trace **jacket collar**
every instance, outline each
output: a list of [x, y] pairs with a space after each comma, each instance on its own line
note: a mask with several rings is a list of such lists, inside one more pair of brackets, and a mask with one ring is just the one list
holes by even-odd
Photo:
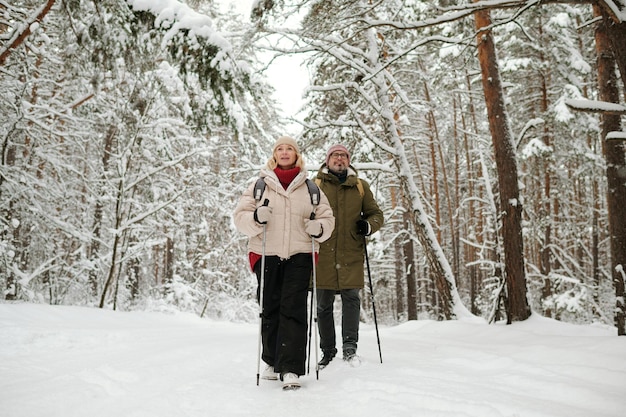
[[[320, 168], [320, 172], [324, 174], [331, 175], [333, 175], [326, 164], [325, 164]], [[348, 177], [353, 176], [357, 176], [357, 173], [355, 168], [351, 165], [348, 168]]]
[[341, 183], [340, 182], [337, 176], [333, 175], [325, 164], [318, 170], [318, 177], [323, 181], [327, 181], [332, 184], [340, 184], [344, 186], [351, 187], [356, 186], [358, 179], [358, 174], [356, 169], [352, 166], [348, 166], [348, 174], [345, 182]]

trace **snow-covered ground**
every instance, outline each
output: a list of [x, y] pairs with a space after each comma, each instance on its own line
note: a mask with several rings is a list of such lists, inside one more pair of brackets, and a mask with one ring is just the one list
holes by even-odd
[[417, 321], [379, 329], [384, 363], [380, 362], [374, 327], [363, 325], [359, 350], [363, 363], [355, 369], [336, 359], [316, 377], [314, 372], [302, 378], [302, 390], [283, 392], [279, 381], [263, 381], [256, 386], [257, 325], [214, 321], [187, 314], [169, 314], [150, 312], [117, 312], [92, 308], [22, 304], [0, 304], [0, 415], [4, 417], [90, 417], [277, 416], [320, 417], [324, 416], [519, 417], [543, 416], [566, 417], [615, 417], [623, 415], [626, 396], [626, 337], [617, 337], [615, 329], [602, 326], [575, 326], [537, 317], [510, 326], [485, 324], [477, 321]]

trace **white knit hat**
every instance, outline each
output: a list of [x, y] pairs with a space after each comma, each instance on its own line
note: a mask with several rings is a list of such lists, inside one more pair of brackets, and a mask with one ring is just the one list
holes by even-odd
[[276, 168], [277, 164], [277, 160], [274, 156], [277, 148], [281, 145], [288, 145], [294, 148], [296, 152], [297, 159], [296, 160], [296, 166], [301, 169], [305, 168], [306, 164], [302, 155], [299, 147], [296, 141], [292, 137], [286, 136], [280, 136], [276, 141], [272, 148], [272, 154], [266, 164], [266, 166], [272, 169]]
[[289, 145], [293, 147], [296, 151], [297, 155], [301, 153], [298, 145], [296, 141], [292, 137], [286, 136], [280, 136], [276, 141], [272, 149], [272, 152], [275, 152], [277, 148], [281, 145]]

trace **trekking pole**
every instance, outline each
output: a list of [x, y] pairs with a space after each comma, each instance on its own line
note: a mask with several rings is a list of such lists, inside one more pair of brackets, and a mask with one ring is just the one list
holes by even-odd
[[314, 307], [313, 302], [314, 300], [313, 293], [311, 293], [310, 309], [308, 323], [309, 328], [308, 341], [307, 365], [307, 374], [310, 374], [310, 370], [311, 350], [311, 341], [313, 322], [313, 309]]
[[[315, 361], [316, 379], [319, 379], [319, 368], [318, 345], [318, 317], [317, 312], [316, 289], [316, 273], [315, 250], [315, 238], [311, 236], [312, 246], [312, 287], [312, 309], [311, 313], [314, 317], [315, 329]], [[316, 213], [312, 212], [310, 218], [311, 220], [315, 219], [315, 214]], [[315, 311], [313, 314], [313, 309]]]
[[[263, 308], [264, 277], [265, 273], [265, 257], [266, 235], [266, 229], [267, 225], [265, 222], [263, 225], [262, 250], [261, 265], [261, 269], [259, 287], [259, 320], [258, 341], [257, 364], [256, 385], [259, 386], [260, 374], [260, 367], [262, 348], [262, 330]], [[267, 206], [269, 204], [269, 200], [265, 198], [263, 206]]]
[[367, 236], [363, 235], [364, 249], [369, 282], [370, 292], [372, 300], [373, 313], [375, 325], [379, 354], [380, 359], [380, 363], [383, 363], [381, 347], [378, 327], [376, 311], [375, 302], [375, 298], [373, 290], [372, 280], [371, 276], [369, 260], [367, 249], [367, 242], [366, 237]]

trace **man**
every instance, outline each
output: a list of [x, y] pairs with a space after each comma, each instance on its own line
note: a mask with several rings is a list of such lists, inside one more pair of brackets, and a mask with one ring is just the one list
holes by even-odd
[[356, 358], [360, 313], [360, 291], [364, 286], [364, 238], [380, 229], [384, 221], [383, 213], [374, 198], [369, 185], [365, 180], [359, 179], [356, 169], [350, 165], [350, 153], [344, 145], [338, 144], [328, 148], [325, 162], [318, 172], [316, 181], [328, 199], [335, 217], [335, 228], [330, 238], [320, 245], [319, 259], [317, 273], [317, 305], [320, 346], [323, 356], [319, 363], [320, 368], [327, 366], [337, 353], [333, 307], [336, 294], [340, 294], [342, 305], [342, 338], [343, 360], [350, 361]]

